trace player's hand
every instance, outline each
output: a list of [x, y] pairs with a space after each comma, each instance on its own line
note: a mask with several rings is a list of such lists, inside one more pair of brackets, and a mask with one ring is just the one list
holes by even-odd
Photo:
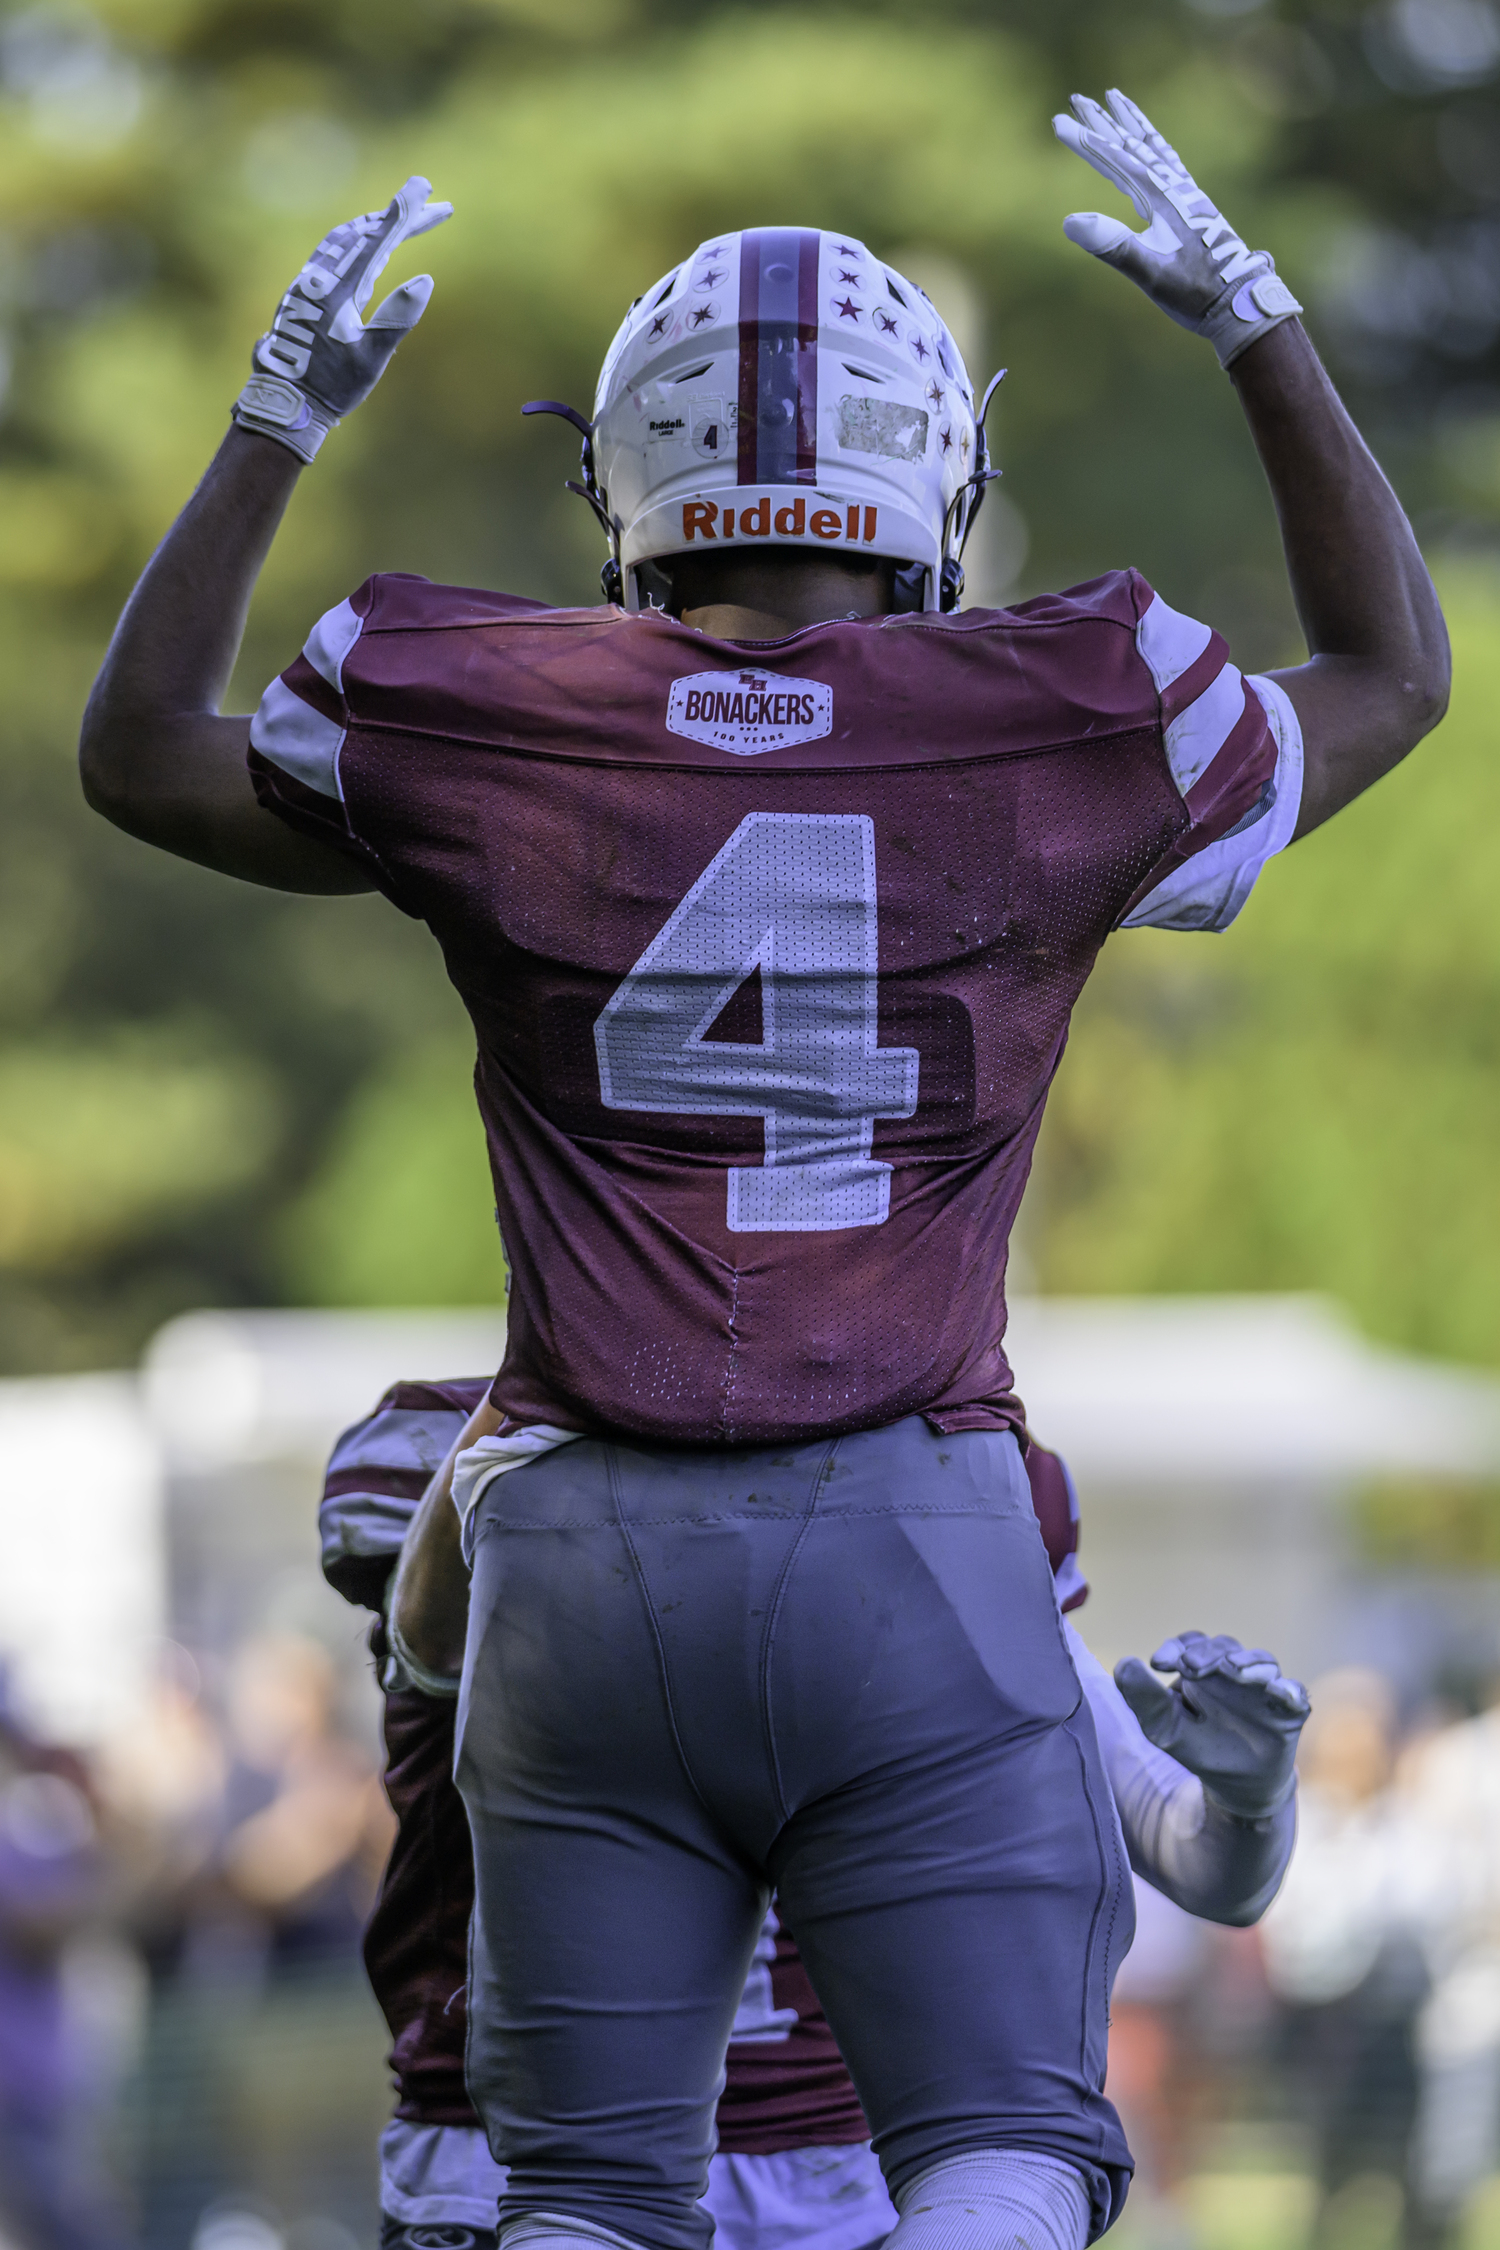
[[1155, 1672], [1177, 1674], [1175, 1686], [1156, 1679], [1138, 1658], [1126, 1658], [1115, 1667], [1115, 1683], [1149, 1739], [1202, 1780], [1205, 1796], [1239, 1819], [1262, 1820], [1277, 1811], [1294, 1793], [1296, 1744], [1311, 1706], [1302, 1684], [1283, 1676], [1274, 1657], [1262, 1649], [1247, 1649], [1232, 1637], [1186, 1632], [1162, 1644], [1151, 1660]]
[[1099, 212], [1076, 212], [1063, 221], [1068, 238], [1128, 275], [1170, 318], [1211, 341], [1225, 367], [1266, 331], [1303, 310], [1265, 251], [1250, 251], [1187, 171], [1178, 155], [1132, 100], [1111, 89], [1106, 110], [1086, 96], [1072, 96], [1074, 116], [1058, 115], [1053, 120], [1055, 135], [1133, 201], [1147, 227], [1141, 233]]
[[429, 201], [430, 182], [416, 175], [406, 181], [384, 212], [368, 213], [336, 226], [318, 245], [282, 299], [270, 331], [259, 340], [252, 359], [255, 370], [236, 403], [233, 416], [241, 424], [277, 439], [305, 461], [311, 461], [331, 428], [369, 395], [399, 344], [420, 319], [434, 287], [431, 275], [414, 276], [386, 297], [367, 322], [362, 318], [378, 277], [400, 243], [431, 230], [452, 215], [450, 203]]

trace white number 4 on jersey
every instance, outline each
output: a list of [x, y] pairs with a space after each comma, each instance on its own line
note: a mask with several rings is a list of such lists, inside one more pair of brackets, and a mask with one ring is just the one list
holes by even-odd
[[[606, 1107], [640, 1112], [760, 1117], [765, 1125], [764, 1165], [728, 1169], [727, 1224], [730, 1231], [818, 1231], [883, 1224], [889, 1213], [890, 1166], [870, 1157], [874, 1119], [911, 1116], [917, 1103], [918, 1051], [877, 1046], [877, 913], [873, 822], [865, 815], [753, 813], [741, 822], [614, 993], [594, 1026], [601, 1092]], [[705, 1037], [743, 980], [759, 969], [764, 1033], [758, 1046]]]

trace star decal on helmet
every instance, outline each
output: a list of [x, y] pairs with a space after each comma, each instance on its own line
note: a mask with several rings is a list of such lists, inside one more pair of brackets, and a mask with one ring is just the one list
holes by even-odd
[[841, 241], [838, 246], [836, 254], [843, 257], [859, 256], [859, 247], [847, 244]]
[[939, 433], [941, 449], [945, 453], [952, 448], [952, 433], [950, 427], [945, 426]]
[[834, 308], [842, 318], [857, 320], [859, 316], [860, 308], [852, 299], [846, 296], [843, 300], [833, 299]]
[[696, 289], [705, 290], [713, 287], [725, 278], [724, 272], [710, 266], [706, 271], [696, 278], [693, 285]]
[[691, 327], [698, 328], [717, 317], [719, 308], [716, 303], [710, 302], [702, 306], [692, 309], [689, 317]]
[[928, 381], [925, 391], [925, 395], [931, 405], [939, 408], [943, 403], [946, 395], [942, 386], [934, 378]]
[[930, 354], [927, 347], [921, 336], [914, 336], [911, 340], [910, 348], [919, 362], [924, 362]]
[[665, 313], [660, 313], [653, 318], [648, 334], [648, 338], [655, 338], [665, 333], [671, 319], [672, 315]]
[[899, 328], [896, 319], [883, 309], [877, 309], [875, 317], [877, 324], [882, 332], [893, 335], [899, 335]]
[[840, 268], [837, 278], [840, 283], [861, 286], [861, 277], [857, 271]]
[[969, 432], [965, 429], [960, 438], [960, 451], [966, 461], [970, 450], [971, 440]]

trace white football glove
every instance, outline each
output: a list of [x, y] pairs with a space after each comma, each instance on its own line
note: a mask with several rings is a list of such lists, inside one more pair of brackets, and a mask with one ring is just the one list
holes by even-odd
[[1189, 174], [1178, 155], [1133, 101], [1111, 89], [1108, 111], [1081, 94], [1071, 98], [1075, 117], [1059, 115], [1052, 119], [1056, 136], [1132, 200], [1147, 225], [1142, 233], [1098, 212], [1076, 212], [1063, 221], [1067, 238], [1125, 273], [1173, 320], [1212, 342], [1225, 368], [1262, 335], [1303, 309], [1276, 271], [1269, 252], [1250, 251]]
[[282, 299], [270, 331], [259, 339], [252, 359], [255, 370], [232, 409], [236, 422], [276, 439], [305, 461], [311, 461], [331, 428], [369, 395], [399, 344], [420, 319], [434, 287], [431, 275], [414, 276], [389, 295], [366, 323], [361, 317], [380, 273], [401, 242], [426, 232], [451, 216], [451, 204], [429, 202], [430, 182], [416, 175], [406, 181], [384, 212], [368, 213], [336, 226], [319, 244]]
[[1202, 1780], [1205, 1797], [1239, 1820], [1263, 1821], [1279, 1810], [1294, 1794], [1296, 1745], [1311, 1706], [1303, 1686], [1281, 1674], [1275, 1658], [1263, 1649], [1246, 1649], [1234, 1637], [1187, 1632], [1164, 1643], [1150, 1660], [1155, 1671], [1177, 1673], [1175, 1687], [1156, 1680], [1138, 1658], [1125, 1658], [1115, 1667], [1114, 1680], [1149, 1740]]

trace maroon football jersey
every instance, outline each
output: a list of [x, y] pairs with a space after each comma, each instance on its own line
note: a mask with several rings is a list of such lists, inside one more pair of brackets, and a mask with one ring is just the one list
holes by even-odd
[[[658, 612], [566, 611], [398, 576], [377, 577], [319, 622], [303, 656], [268, 691], [252, 727], [254, 781], [265, 805], [357, 857], [381, 891], [432, 929], [478, 1034], [477, 1083], [512, 1282], [508, 1350], [492, 1396], [510, 1418], [670, 1442], [759, 1444], [880, 1425], [919, 1411], [944, 1431], [1018, 1423], [1003, 1343], [1007, 1243], [1072, 1008], [1104, 939], [1125, 917], [1216, 927], [1236, 907], [1295, 806], [1266, 706], [1207, 628], [1175, 613], [1129, 571], [1015, 610], [836, 621], [754, 648], [713, 640]], [[1182, 882], [1212, 852], [1207, 891]]]
[[[386, 1790], [399, 1826], [363, 1946], [368, 1977], [391, 2034], [398, 2117], [420, 2125], [477, 2125], [464, 2083], [468, 1925], [473, 1903], [472, 1847], [463, 1804], [452, 1778], [456, 1702], [389, 1684], [385, 1696]], [[854, 2087], [790, 1933], [771, 1915], [736, 2019], [717, 2114], [718, 2148], [758, 2156], [794, 2148], [849, 2145], [870, 2135]], [[327, 1467], [320, 1517], [323, 1570], [344, 1598], [377, 1609], [420, 1495], [488, 1387], [482, 1379], [394, 1384], [371, 1414], [340, 1437]], [[1075, 1608], [1088, 1594], [1078, 1570], [1079, 1511], [1070, 1476], [1061, 1458], [1032, 1442], [1026, 1455], [1031, 1494], [1062, 1607]], [[386, 1656], [382, 1625], [373, 1634], [377, 1657]]]

